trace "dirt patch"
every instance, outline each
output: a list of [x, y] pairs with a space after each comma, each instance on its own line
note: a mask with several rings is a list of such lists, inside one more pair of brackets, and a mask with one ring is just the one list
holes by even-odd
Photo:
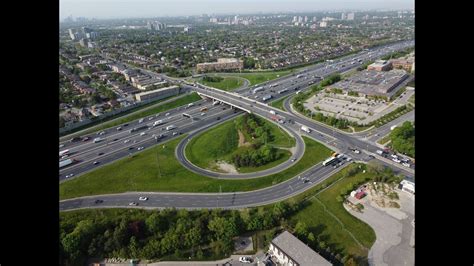
[[219, 161], [215, 163], [218, 168], [226, 173], [228, 173], [237, 174], [238, 172], [235, 167], [235, 166], [224, 161]]
[[238, 131], [239, 138], [238, 147], [246, 146], [250, 146], [251, 144], [250, 142], [246, 142], [245, 139], [245, 137], [243, 133], [239, 130]]

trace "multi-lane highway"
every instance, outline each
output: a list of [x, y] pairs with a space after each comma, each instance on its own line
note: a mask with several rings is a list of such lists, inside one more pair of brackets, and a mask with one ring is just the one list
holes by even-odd
[[[261, 85], [264, 90], [254, 95], [251, 88], [232, 93], [206, 87], [201, 85], [195, 86], [185, 85], [203, 95], [223, 101], [240, 109], [254, 113], [267, 119], [271, 117], [270, 110], [278, 113], [285, 122], [281, 125], [288, 130], [309, 136], [340, 152], [349, 153], [355, 160], [366, 161], [377, 159], [380, 163], [393, 167], [395, 171], [413, 177], [413, 170], [398, 165], [374, 153], [379, 148], [369, 141], [362, 139], [358, 136], [351, 136], [310, 120], [293, 112], [288, 105], [290, 101], [285, 101], [285, 107], [290, 112], [285, 112], [262, 103], [260, 96], [271, 95], [273, 100], [289, 95], [300, 89], [304, 89], [332, 73], [348, 71], [369, 60], [375, 59], [385, 54], [414, 45], [413, 41], [400, 43], [390, 46], [376, 48], [329, 62], [306, 68], [294, 75]], [[139, 195], [149, 194], [149, 201], [140, 202], [139, 206], [146, 207], [210, 208], [216, 207], [223, 208], [234, 208], [260, 205], [290, 197], [312, 186], [331, 175], [331, 172], [340, 170], [329, 167], [323, 167], [317, 164], [301, 176], [309, 176], [308, 180], [295, 177], [287, 181], [268, 188], [256, 191], [241, 193], [202, 194], [188, 193], [128, 193], [113, 195], [107, 195], [79, 198], [60, 202], [61, 210], [89, 207], [126, 207], [130, 201], [137, 201]], [[84, 146], [83, 142], [65, 144], [61, 149], [70, 149], [73, 157], [75, 151], [77, 156], [84, 154], [84, 163], [67, 167], [61, 172], [60, 179], [67, 175], [84, 173], [96, 166], [92, 162], [96, 161], [98, 156], [102, 156], [99, 165], [129, 156], [129, 146], [146, 148], [154, 145], [158, 142], [170, 139], [173, 135], [157, 140], [151, 134], [157, 135], [165, 131], [166, 126], [172, 124], [178, 127], [170, 132], [197, 132], [237, 115], [242, 111], [237, 112], [221, 106], [217, 107], [207, 102], [208, 112], [206, 116], [200, 117], [200, 110], [206, 103], [200, 101], [198, 106], [184, 110], [179, 108], [169, 111], [169, 123], [147, 130], [147, 135], [142, 136], [139, 132], [128, 137], [131, 142], [124, 143], [128, 135], [119, 133], [115, 128], [106, 130], [104, 137], [110, 138], [104, 143], [100, 144], [91, 151], [91, 146]], [[164, 117], [161, 113], [159, 117], [146, 117], [142, 123], [151, 123]], [[299, 130], [303, 124], [313, 130], [309, 133], [304, 133]], [[185, 112], [200, 119], [195, 120], [190, 118], [186, 119], [181, 115]], [[360, 154], [350, 154], [351, 148], [356, 148], [364, 152]], [[135, 120], [127, 126], [124, 132], [138, 124]], [[103, 203], [95, 203], [95, 199], [102, 199]], [[179, 160], [184, 163], [183, 157]]]

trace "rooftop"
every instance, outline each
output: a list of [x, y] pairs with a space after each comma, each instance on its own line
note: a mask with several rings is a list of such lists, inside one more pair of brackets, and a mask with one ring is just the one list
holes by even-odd
[[287, 231], [285, 231], [272, 240], [272, 244], [282, 250], [286, 255], [290, 257], [295, 261], [301, 266], [310, 266], [319, 265], [317, 266], [326, 265], [333, 265], [321, 256], [302, 242], [297, 238]]

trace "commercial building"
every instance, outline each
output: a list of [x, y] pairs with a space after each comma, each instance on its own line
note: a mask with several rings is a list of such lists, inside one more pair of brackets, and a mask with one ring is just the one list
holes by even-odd
[[327, 21], [321, 21], [320, 23], [320, 27], [323, 27], [321, 28], [326, 27], [327, 27]]
[[160, 99], [166, 98], [171, 96], [178, 95], [180, 91], [180, 87], [178, 86], [170, 86], [172, 87], [168, 87], [151, 91], [140, 93], [135, 94], [135, 97], [138, 102], [153, 99], [159, 100]]
[[319, 265], [317, 266], [333, 265], [321, 256], [297, 238], [287, 231], [285, 231], [279, 235], [271, 241], [269, 248], [269, 252], [272, 256], [272, 260], [276, 261], [277, 265], [300, 266], [312, 266]]
[[348, 13], [347, 16], [347, 20], [354, 20], [355, 16], [356, 15], [352, 12], [353, 13]]
[[411, 72], [414, 64], [414, 61], [410, 60], [400, 59], [392, 59], [390, 61], [394, 69], [403, 69], [407, 71], [407, 72]]
[[215, 62], [207, 63], [203, 63], [197, 64], [196, 69], [199, 72], [213, 71], [232, 70], [238, 69], [239, 70], [243, 69], [243, 61], [240, 60], [235, 58], [220, 58]]
[[377, 60], [372, 64], [367, 67], [367, 70], [383, 71], [387, 71], [392, 69], [392, 65], [391, 62], [383, 60]]
[[362, 71], [351, 76], [330, 86], [327, 90], [329, 91], [333, 88], [341, 89], [346, 92], [352, 91], [356, 92], [361, 96], [383, 96], [387, 97], [391, 95], [389, 94], [395, 93], [394, 89], [398, 87], [402, 82], [406, 80], [409, 76], [404, 70], [395, 69], [390, 71], [384, 72], [372, 70], [368, 70]]

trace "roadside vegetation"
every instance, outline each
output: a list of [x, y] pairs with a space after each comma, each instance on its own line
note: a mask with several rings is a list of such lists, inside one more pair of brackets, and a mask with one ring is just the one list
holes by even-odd
[[246, 79], [249, 80], [250, 84], [248, 85], [255, 85], [275, 79], [289, 74], [293, 72], [295, 70], [287, 70], [283, 71], [271, 71], [265, 72], [245, 73], [240, 73], [235, 75]]
[[60, 184], [60, 200], [90, 195], [117, 193], [129, 191], [198, 192], [228, 192], [256, 190], [277, 184], [295, 176], [305, 170], [324, 160], [331, 155], [332, 151], [316, 141], [303, 137], [305, 144], [305, 152], [303, 157], [294, 165], [276, 174], [253, 179], [239, 180], [229, 180], [215, 179], [199, 175], [184, 168], [175, 157], [175, 148], [184, 136], [145, 150], [130, 157], [124, 158]]
[[292, 155], [289, 151], [278, 149], [279, 146], [290, 147], [295, 145], [295, 140], [278, 127], [263, 119], [251, 114], [246, 114], [206, 131], [192, 139], [186, 147], [186, 157], [193, 163], [203, 168], [208, 168], [214, 170], [219, 170], [218, 163], [223, 161], [234, 165], [239, 172], [241, 167], [245, 167], [244, 172], [249, 172], [261, 170], [275, 166], [274, 161], [282, 162], [288, 159]]
[[415, 157], [415, 127], [411, 122], [407, 121], [402, 124], [402, 125], [397, 127], [393, 129], [389, 136], [391, 141], [390, 146], [396, 151], [400, 153], [405, 154], [413, 158]]
[[205, 85], [227, 91], [231, 91], [242, 86], [243, 84], [243, 80], [239, 78], [230, 76], [221, 77], [217, 76], [204, 76], [199, 82]]
[[290, 96], [287, 96], [272, 102], [271, 103], [270, 105], [274, 107], [278, 108], [284, 111], [286, 111], [286, 110], [283, 105], [284, 101]]
[[81, 210], [60, 213], [60, 265], [82, 265], [87, 258], [130, 258], [146, 260], [150, 262], [165, 260], [213, 260], [225, 258], [232, 254], [234, 245], [233, 238], [242, 234], [252, 235], [256, 248], [266, 249], [273, 238], [284, 230], [288, 230], [309, 246], [335, 265], [367, 265], [367, 257], [368, 251], [375, 241], [375, 234], [372, 228], [348, 213], [343, 207], [341, 199], [362, 184], [369, 181], [386, 182], [399, 182], [400, 177], [394, 175], [389, 169], [377, 164], [366, 165], [354, 163], [312, 188], [294, 197], [284, 201], [259, 207], [239, 210], [206, 210], [193, 211], [170, 209], [148, 211], [135, 209], [103, 209]]

